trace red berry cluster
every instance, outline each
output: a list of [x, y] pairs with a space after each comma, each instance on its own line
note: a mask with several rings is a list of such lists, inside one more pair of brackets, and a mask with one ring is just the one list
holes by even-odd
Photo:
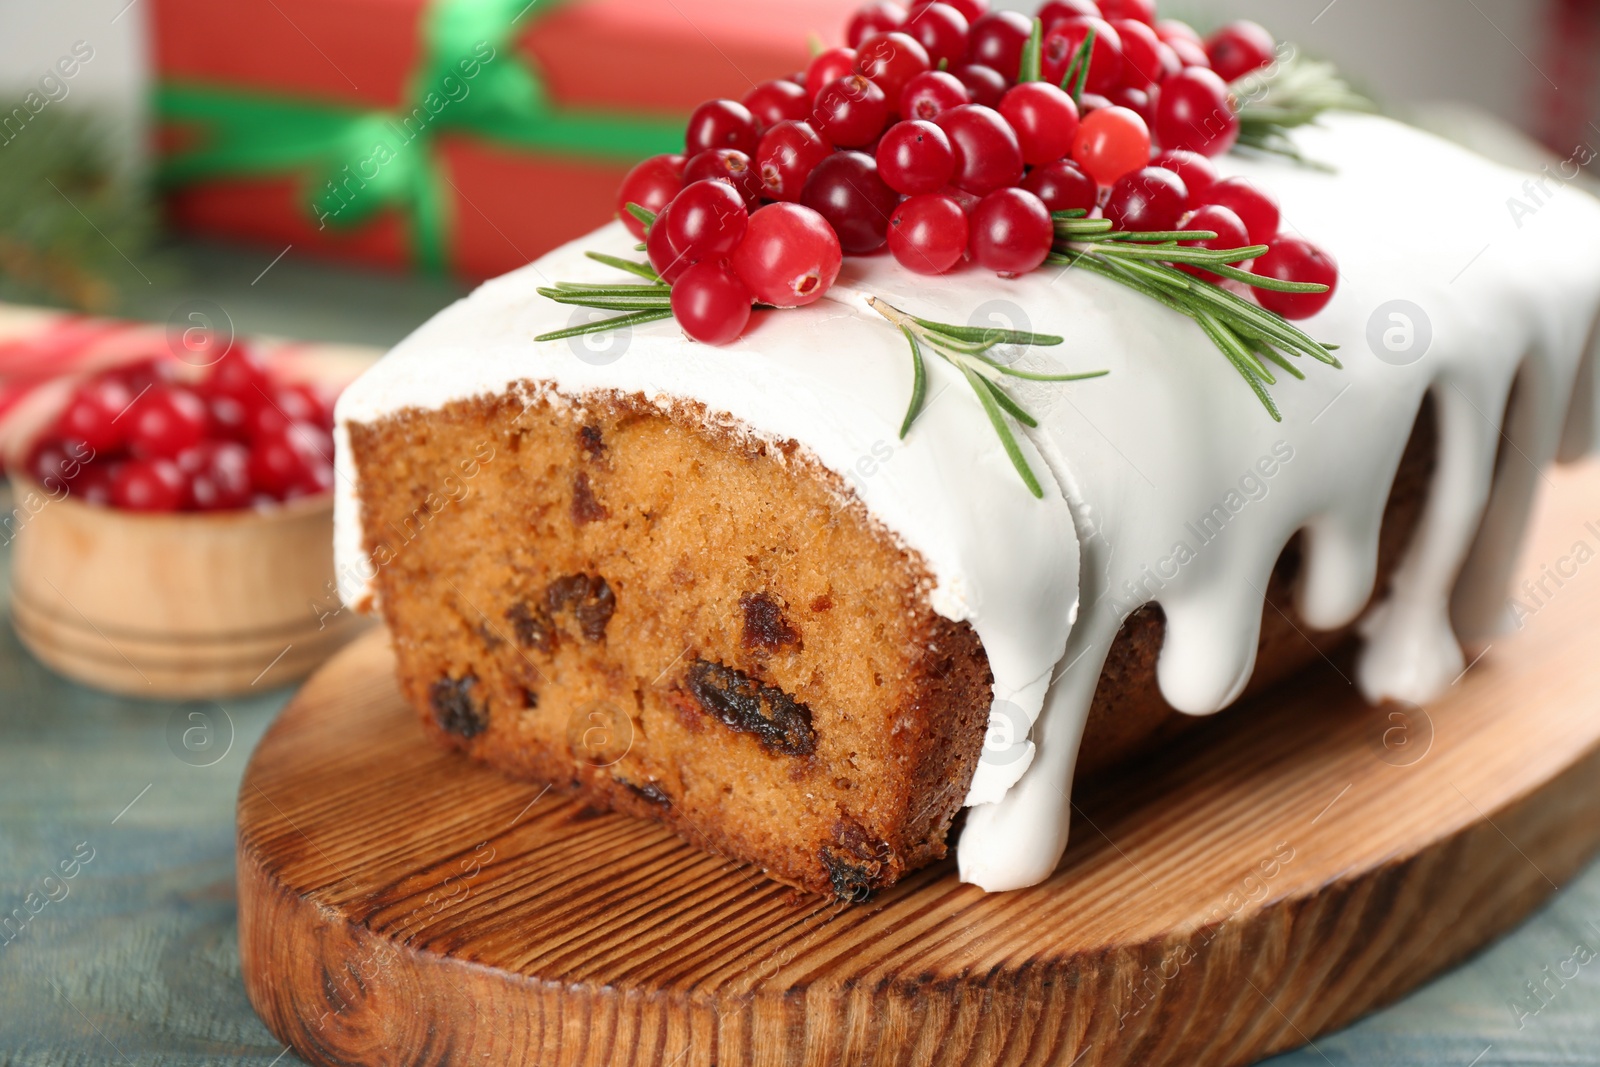
[[180, 379], [176, 363], [151, 361], [105, 371], [79, 384], [50, 431], [30, 450], [26, 468], [30, 477], [55, 493], [62, 487], [87, 503], [143, 512], [220, 511], [274, 503], [327, 492], [333, 485], [332, 403], [308, 385], [279, 381], [244, 348], [236, 345], [197, 380]]
[[[1220, 180], [1207, 160], [1233, 147], [1241, 126], [1228, 83], [1272, 62], [1276, 41], [1254, 22], [1235, 22], [1204, 40], [1184, 22], [1157, 19], [1154, 0], [1046, 0], [1041, 10], [1040, 80], [1018, 81], [1035, 21], [1014, 11], [988, 11], [988, 0], [871, 0], [849, 23], [846, 46], [819, 53], [804, 72], [756, 86], [742, 99], [702, 103], [689, 120], [684, 154], [655, 156], [633, 168], [618, 193], [618, 213], [638, 237], [646, 232], [626, 204], [659, 213], [646, 242], [652, 266], [672, 287], [673, 314], [691, 338], [722, 344], [743, 332], [753, 302], [789, 308], [818, 299], [836, 277], [841, 253], [863, 256], [886, 247], [907, 270], [938, 275], [968, 261], [1003, 275], [1023, 274], [1042, 265], [1055, 239], [1051, 212], [1075, 209], [1106, 216], [1124, 229], [1216, 231], [1207, 247], [1272, 246], [1255, 270], [1280, 279], [1334, 283], [1333, 260], [1300, 240], [1279, 235], [1276, 203], [1242, 179]], [[1291, 318], [1315, 313], [1331, 296], [1258, 292], [1262, 304]], [[1084, 91], [1076, 98], [1060, 86], [1092, 32]]]

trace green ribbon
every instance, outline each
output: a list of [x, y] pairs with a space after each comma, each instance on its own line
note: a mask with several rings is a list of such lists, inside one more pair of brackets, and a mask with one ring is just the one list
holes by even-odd
[[[421, 16], [422, 60], [407, 82], [407, 100], [394, 110], [373, 110], [309, 99], [193, 84], [163, 83], [156, 92], [157, 113], [165, 121], [201, 128], [201, 142], [164, 160], [158, 178], [167, 188], [218, 177], [288, 173], [306, 176], [305, 207], [321, 226], [359, 227], [381, 209], [396, 208], [408, 215], [417, 262], [429, 271], [443, 271], [453, 222], [451, 184], [436, 151], [436, 136], [447, 131], [470, 134], [505, 145], [558, 154], [631, 161], [653, 154], [681, 150], [682, 122], [552, 106], [536, 75], [518, 59], [513, 46], [519, 18], [532, 6], [525, 0], [435, 0]], [[535, 0], [543, 13], [562, 0]]]

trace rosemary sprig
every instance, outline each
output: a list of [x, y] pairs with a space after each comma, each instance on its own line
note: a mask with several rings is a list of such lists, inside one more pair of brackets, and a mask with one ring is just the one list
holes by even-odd
[[1302, 59], [1296, 50], [1287, 56], [1234, 82], [1231, 88], [1238, 103], [1240, 126], [1239, 145], [1256, 151], [1280, 155], [1319, 169], [1331, 169], [1326, 165], [1306, 158], [1295, 145], [1289, 131], [1312, 123], [1329, 110], [1373, 111], [1373, 103], [1350, 87], [1332, 63]]
[[[596, 309], [621, 311], [625, 314], [538, 335], [534, 341], [554, 341], [653, 322], [671, 317], [670, 284], [664, 281], [648, 262], [639, 262], [589, 250], [587, 258], [644, 279], [644, 283], [599, 284], [560, 282], [556, 286], [538, 288], [539, 294], [559, 303]], [[630, 203], [625, 207], [643, 226], [647, 234], [657, 215], [637, 204]]]
[[1007, 455], [1031, 494], [1042, 499], [1043, 489], [1027, 461], [1007, 418], [1030, 428], [1038, 427], [1038, 422], [1005, 391], [1001, 382], [1007, 377], [1036, 381], [1062, 382], [1083, 380], [1103, 376], [1107, 371], [1057, 375], [1021, 371], [990, 358], [988, 354], [997, 344], [1052, 346], [1064, 343], [1059, 336], [996, 328], [949, 325], [915, 317], [877, 297], [870, 297], [867, 304], [902, 331], [910, 346], [913, 368], [912, 395], [899, 437], [906, 437], [924, 406], [927, 381], [924, 350], [932, 351], [959, 370], [976, 394]]
[[1081, 104], [1081, 98], [1085, 88], [1096, 37], [1096, 30], [1091, 26], [1087, 31], [1085, 39], [1075, 52], [1064, 74], [1060, 87], [1070, 94], [1075, 104]]
[[1216, 234], [1208, 231], [1168, 232], [1115, 231], [1108, 220], [1084, 218], [1082, 210], [1055, 213], [1056, 241], [1048, 262], [1084, 268], [1123, 284], [1194, 320], [1253, 391], [1275, 422], [1283, 418], [1266, 387], [1277, 383], [1272, 365], [1301, 380], [1305, 377], [1285, 356], [1307, 356], [1336, 368], [1341, 366], [1330, 345], [1319, 343], [1286, 320], [1224, 288], [1178, 270], [1172, 264], [1188, 264], [1255, 287], [1283, 292], [1311, 293], [1326, 291], [1326, 286], [1265, 278], [1230, 265], [1266, 253], [1265, 245], [1221, 250], [1179, 245], [1177, 240], [1215, 240]]

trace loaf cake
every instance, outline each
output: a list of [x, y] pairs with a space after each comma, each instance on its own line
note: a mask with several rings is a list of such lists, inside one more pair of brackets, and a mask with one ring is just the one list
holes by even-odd
[[[1528, 177], [1383, 117], [1336, 113], [1293, 134], [1297, 149], [1323, 167], [1272, 157], [1219, 156], [1217, 168], [1273, 188], [1287, 224], [1337, 256], [1341, 284], [1305, 329], [1336, 348], [1342, 368], [1315, 366], [1274, 394], [1283, 420], [1269, 419], [1192, 320], [1089, 271], [1050, 265], [1014, 278], [972, 269], [920, 277], [883, 255], [848, 257], [824, 298], [801, 308], [756, 311], [743, 335], [725, 346], [691, 342], [670, 318], [594, 337], [535, 340], [581, 319], [539, 293], [559, 282], [607, 284], [618, 274], [586, 253], [636, 259], [635, 237], [617, 222], [482, 287], [420, 328], [344, 394], [338, 408], [337, 556], [343, 597], [388, 622], [403, 690], [430, 735], [504, 772], [581, 793], [598, 804], [665, 822], [688, 840], [807, 890], [857, 897], [956, 850], [961, 879], [996, 892], [1048, 878], [1066, 846], [1074, 774], [1115, 768], [1180, 726], [1294, 672], [1359, 630], [1356, 682], [1368, 701], [1428, 702], [1463, 672], [1462, 645], [1510, 625], [1505, 589], [1542, 465], [1593, 449], [1597, 409], [1591, 341], [1600, 302], [1600, 203], [1562, 188], [1529, 217], [1505, 211]], [[1108, 370], [1090, 382], [1023, 382], [1016, 391], [1038, 422], [1017, 443], [1043, 494], [1032, 494], [958, 369], [929, 359], [924, 413], [900, 439], [913, 374], [904, 339], [872, 301], [943, 323], [980, 322], [992, 314], [1064, 341], [1015, 353], [1016, 365], [1040, 372]]]

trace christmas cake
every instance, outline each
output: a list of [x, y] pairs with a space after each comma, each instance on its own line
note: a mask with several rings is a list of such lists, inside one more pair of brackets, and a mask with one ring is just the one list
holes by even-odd
[[1360, 636], [1352, 681], [1370, 701], [1430, 701], [1466, 668], [1462, 647], [1512, 624], [1505, 588], [1542, 466], [1592, 449], [1597, 405], [1590, 341], [1600, 304], [1600, 203], [1552, 178], [1536, 214], [1507, 214], [1529, 177], [1386, 118], [1317, 106], [1303, 125], [1259, 107], [1332, 75], [1279, 54], [1257, 26], [1230, 26], [1205, 42], [1138, 3], [1048, 3], [1037, 21], [964, 4], [870, 5], [850, 28], [855, 48], [823, 52], [806, 74], [697, 111], [685, 154], [643, 163], [620, 193], [619, 221], [484, 286], [417, 331], [343, 394], [338, 410], [337, 552], [344, 597], [389, 623], [403, 691], [437, 739], [497, 768], [669, 824], [687, 840], [810, 890], [859, 897], [955, 850], [962, 879], [997, 892], [1048, 878], [1066, 846], [1074, 774], [1120, 766], [1194, 717], [1215, 713]]

